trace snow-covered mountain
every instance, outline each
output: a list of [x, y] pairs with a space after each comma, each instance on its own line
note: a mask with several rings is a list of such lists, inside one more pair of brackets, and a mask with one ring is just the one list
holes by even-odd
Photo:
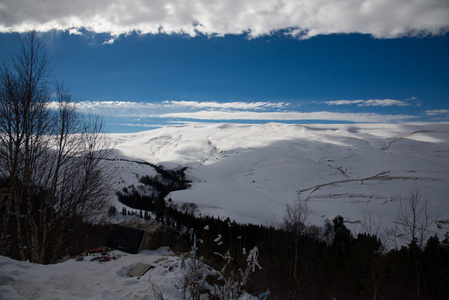
[[[346, 219], [351, 230], [357, 230], [364, 211], [383, 216], [383, 225], [387, 227], [397, 217], [400, 197], [407, 197], [411, 188], [418, 187], [430, 198], [433, 211], [438, 214], [438, 222], [431, 229], [442, 234], [448, 232], [449, 216], [449, 124], [375, 125], [371, 124], [331, 125], [291, 125], [270, 123], [262, 125], [218, 124], [191, 124], [183, 126], [174, 126], [133, 134], [111, 134], [115, 147], [115, 160], [110, 162], [119, 175], [113, 179], [116, 191], [131, 184], [138, 186], [140, 176], [157, 174], [151, 163], [169, 168], [188, 167], [187, 173], [192, 182], [191, 189], [174, 192], [169, 195], [175, 203], [197, 203], [198, 213], [230, 218], [243, 223], [269, 224], [281, 221], [286, 202], [291, 203], [299, 197], [308, 203], [312, 224], [323, 225], [324, 219], [341, 215]], [[182, 299], [180, 287], [186, 271], [182, 268], [183, 260], [164, 247], [154, 251], [144, 251], [138, 254], [128, 254], [115, 250], [110, 253], [114, 259], [101, 264], [88, 258], [82, 261], [69, 260], [63, 263], [45, 266], [0, 257], [0, 299], [11, 299], [105, 299], [156, 298], [159, 291], [164, 294], [164, 299]], [[139, 263], [151, 265], [151, 270], [141, 277], [129, 277], [127, 273]], [[117, 209], [122, 205], [116, 202]]]
[[[364, 211], [370, 210], [374, 214], [381, 215], [385, 226], [397, 218], [400, 197], [407, 197], [411, 188], [420, 187], [431, 201], [433, 212], [438, 214], [439, 223], [432, 229], [447, 232], [449, 219], [449, 123], [411, 124], [380, 124], [296, 125], [273, 123], [258, 125], [234, 124], [195, 124], [168, 127], [132, 134], [111, 134], [118, 158], [150, 162], [167, 168], [188, 167], [187, 174], [192, 181], [192, 187], [187, 190], [173, 192], [169, 195], [175, 203], [195, 203], [198, 207], [198, 213], [230, 218], [240, 223], [270, 224], [281, 221], [286, 203], [291, 203], [298, 198], [307, 201], [310, 214], [310, 220], [313, 224], [322, 225], [324, 220], [340, 215], [353, 223], [352, 229], [356, 229]], [[117, 189], [137, 182], [141, 175], [154, 174], [152, 167], [130, 162], [115, 162], [120, 174], [116, 182]]]

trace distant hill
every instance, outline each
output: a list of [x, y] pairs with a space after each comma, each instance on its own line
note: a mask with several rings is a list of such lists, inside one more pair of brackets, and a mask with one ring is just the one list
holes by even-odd
[[352, 224], [351, 229], [357, 231], [365, 211], [369, 210], [374, 214], [382, 217], [383, 226], [387, 226], [396, 219], [400, 197], [407, 197], [411, 188], [419, 186], [429, 196], [434, 212], [439, 211], [438, 222], [431, 230], [447, 233], [449, 225], [449, 123], [407, 124], [355, 124], [295, 125], [270, 123], [261, 125], [223, 124], [189, 124], [182, 126], [169, 126], [154, 130], [131, 134], [110, 134], [115, 143], [116, 159], [113, 163], [119, 174], [114, 183], [117, 191], [131, 184], [138, 186], [140, 177], [158, 173], [154, 166], [161, 165], [168, 169], [187, 167], [186, 176], [192, 181], [191, 188], [170, 193], [167, 197], [172, 199], [174, 203], [195, 203], [198, 208], [197, 214], [219, 216], [243, 223], [266, 224], [281, 222], [286, 203], [291, 203], [299, 197], [308, 203], [311, 223], [322, 226], [325, 220], [341, 215]]

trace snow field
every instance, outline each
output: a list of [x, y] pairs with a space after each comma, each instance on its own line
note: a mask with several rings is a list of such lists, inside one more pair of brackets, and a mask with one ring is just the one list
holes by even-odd
[[[364, 210], [368, 209], [381, 216], [387, 225], [396, 218], [400, 197], [407, 197], [412, 186], [421, 186], [431, 199], [434, 210], [439, 212], [439, 220], [449, 220], [449, 204], [446, 197], [449, 192], [449, 123], [407, 124], [330, 124], [296, 125], [272, 123], [258, 125], [236, 124], [209, 124], [205, 123], [163, 127], [159, 129], [132, 134], [112, 135], [116, 142], [116, 148], [123, 157], [139, 159], [172, 168], [188, 166], [187, 174], [192, 181], [192, 189], [173, 192], [169, 195], [175, 203], [197, 203], [199, 214], [219, 216], [243, 223], [265, 224], [281, 221], [286, 203], [291, 203], [299, 197], [308, 203], [312, 223], [321, 227], [325, 219], [332, 219], [339, 214], [352, 223], [351, 230], [356, 230]], [[136, 180], [128, 176], [131, 183]]]

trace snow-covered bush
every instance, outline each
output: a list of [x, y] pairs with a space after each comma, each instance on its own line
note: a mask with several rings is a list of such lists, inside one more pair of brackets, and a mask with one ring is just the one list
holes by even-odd
[[[237, 270], [228, 270], [233, 260], [229, 250], [224, 254], [217, 252], [213, 253], [223, 259], [223, 267], [218, 271], [205, 264], [202, 257], [198, 258], [196, 254], [197, 248], [197, 242], [203, 242], [197, 240], [195, 234], [191, 228], [191, 233], [193, 236], [193, 245], [188, 258], [183, 260], [182, 267], [186, 269], [182, 283], [182, 293], [183, 299], [195, 300], [218, 299], [250, 299], [254, 297], [246, 293], [243, 289], [249, 276], [258, 269], [262, 269], [258, 262], [259, 251], [256, 246], [250, 250], [246, 258], [246, 266]], [[222, 241], [220, 234], [214, 241], [218, 244]], [[246, 255], [246, 250], [242, 248], [243, 254]]]

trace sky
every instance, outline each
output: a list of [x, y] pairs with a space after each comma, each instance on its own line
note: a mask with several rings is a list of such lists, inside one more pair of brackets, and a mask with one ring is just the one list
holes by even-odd
[[449, 121], [449, 2], [445, 0], [226, 0], [143, 0], [136, 1], [116, 0], [77, 1], [67, 0], [0, 0], [0, 56], [4, 62], [17, 50], [19, 33], [36, 30], [45, 46], [53, 71], [54, 80], [62, 81], [70, 90], [82, 112], [103, 115], [109, 132], [134, 132], [156, 128], [164, 125], [197, 122], [228, 122], [251, 123], [281, 122], [290, 123], [396, 123]]

